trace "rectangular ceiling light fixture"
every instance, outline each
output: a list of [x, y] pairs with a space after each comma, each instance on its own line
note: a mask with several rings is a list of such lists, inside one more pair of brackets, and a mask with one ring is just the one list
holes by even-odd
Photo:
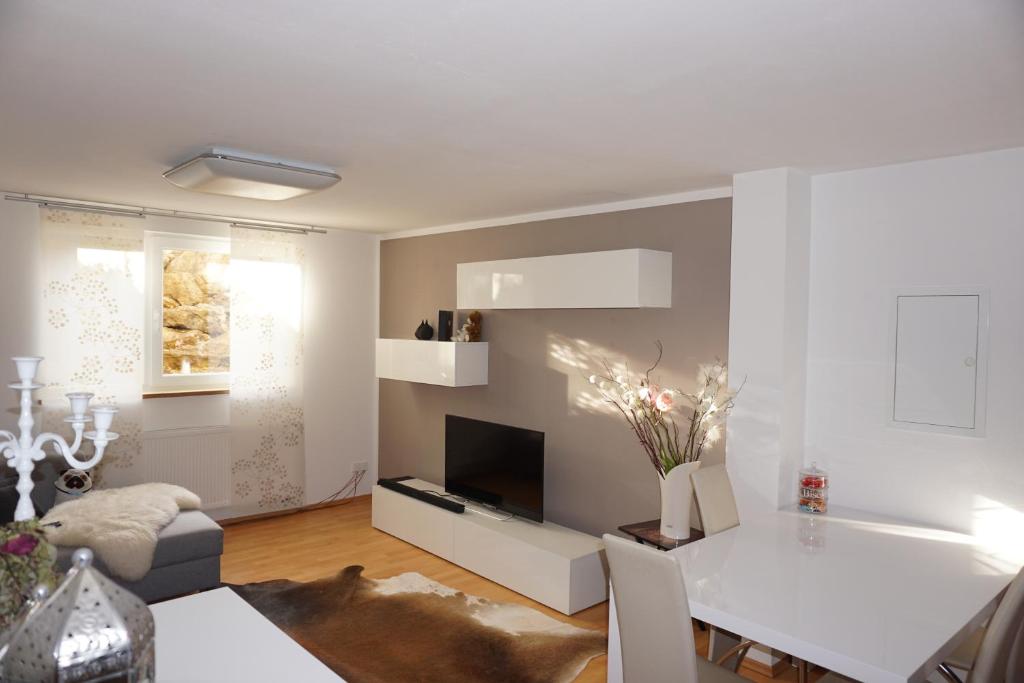
[[181, 188], [202, 192], [240, 197], [268, 200], [284, 200], [322, 190], [334, 185], [342, 179], [333, 169], [320, 166], [302, 165], [265, 156], [214, 148], [178, 165], [162, 174], [165, 179]]

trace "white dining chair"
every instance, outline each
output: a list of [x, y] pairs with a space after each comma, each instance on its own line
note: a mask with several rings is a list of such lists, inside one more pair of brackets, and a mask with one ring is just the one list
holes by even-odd
[[606, 534], [604, 540], [615, 599], [622, 654], [623, 679], [628, 682], [657, 683], [726, 683], [746, 680], [720, 665], [733, 656], [742, 657], [751, 644], [747, 642], [733, 648], [714, 663], [697, 656], [685, 585], [678, 560], [674, 555]]
[[700, 468], [691, 474], [691, 480], [703, 529], [706, 535], [713, 535], [739, 525], [739, 517], [733, 490], [724, 464]]
[[[691, 480], [704, 533], [709, 536], [716, 534], [739, 525], [739, 516], [731, 483], [724, 464], [700, 468], [691, 474]], [[744, 642], [741, 637], [711, 626], [709, 650], [712, 654], [722, 638], [727, 644]], [[738, 670], [739, 661], [734, 670]]]
[[960, 679], [950, 667], [968, 671], [967, 683], [999, 683], [1024, 681], [1024, 608], [1024, 569], [1021, 570], [1008, 587], [987, 626], [971, 635], [940, 667], [939, 671], [948, 680], [959, 683]]

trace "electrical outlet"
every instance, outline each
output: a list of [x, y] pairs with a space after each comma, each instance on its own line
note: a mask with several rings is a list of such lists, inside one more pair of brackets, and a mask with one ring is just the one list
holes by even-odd
[[351, 471], [353, 474], [360, 473], [365, 473], [368, 468], [368, 462], [364, 461], [353, 462]]

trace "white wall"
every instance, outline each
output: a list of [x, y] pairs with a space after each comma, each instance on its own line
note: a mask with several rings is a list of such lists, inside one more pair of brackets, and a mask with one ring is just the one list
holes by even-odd
[[[305, 306], [305, 378], [306, 501], [313, 504], [336, 491], [350, 478], [352, 462], [368, 461], [370, 468], [359, 491], [366, 494], [376, 478], [377, 403], [373, 345], [377, 328], [378, 238], [370, 234], [331, 230], [328, 234], [308, 236], [307, 257], [308, 275]], [[9, 356], [35, 353], [39, 278], [38, 206], [0, 200], [0, 368], [6, 368]], [[199, 396], [195, 397], [148, 399], [143, 402], [143, 431], [225, 426], [229, 424], [229, 401], [227, 396]], [[149, 217], [145, 229], [198, 234], [228, 234], [226, 225], [205, 222]], [[0, 428], [12, 428], [17, 417], [4, 411], [0, 404]], [[217, 517], [230, 516], [231, 510], [216, 510]], [[6, 373], [13, 377], [13, 367]]]
[[735, 490], [741, 519], [773, 510], [794, 500], [796, 471], [802, 462], [804, 423], [807, 322], [807, 290], [810, 229], [810, 178], [794, 169], [782, 168], [735, 175], [734, 186], [730, 295], [729, 351], [730, 383], [734, 388], [744, 384], [728, 424], [726, 464]]
[[[325, 235], [311, 235], [306, 238], [306, 279], [304, 321], [305, 502], [309, 504], [320, 502], [340, 489], [351, 478], [353, 462], [366, 461], [370, 467], [357, 493], [368, 493], [376, 478], [377, 398], [373, 364], [377, 309], [377, 282], [378, 238], [370, 234], [333, 230]], [[150, 399], [144, 401], [144, 428], [148, 430], [224, 426], [230, 422], [230, 402], [228, 396], [198, 396], [190, 397]], [[219, 234], [203, 222], [167, 221], [147, 225], [147, 229], [205, 234]], [[212, 511], [217, 518], [225, 518], [237, 513], [228, 508]]]
[[[37, 314], [41, 300], [38, 263], [39, 244], [38, 237], [39, 211], [36, 205], [0, 200], [0, 381], [3, 385], [16, 379], [13, 365], [9, 358], [18, 355], [32, 355], [37, 353], [36, 336]], [[5, 392], [6, 402], [0, 404], [0, 429], [16, 430], [17, 414], [5, 409], [17, 407], [14, 392]]]
[[305, 399], [306, 503], [316, 503], [337, 491], [351, 476], [353, 462], [367, 461], [370, 468], [362, 482], [359, 493], [368, 493], [376, 479], [377, 445], [377, 381], [374, 375], [374, 345], [377, 331], [379, 242], [376, 236], [358, 232], [331, 231], [327, 235], [310, 235], [306, 255], [308, 274], [305, 307]]
[[[304, 353], [305, 483], [307, 503], [317, 503], [339, 490], [350, 479], [354, 462], [365, 461], [370, 467], [358, 493], [368, 493], [376, 477], [377, 399], [373, 365], [377, 307], [377, 270], [378, 238], [370, 234], [333, 230], [325, 235], [314, 234], [306, 237], [306, 264], [307, 274], [304, 307]], [[229, 425], [230, 402], [227, 396], [196, 397], [153, 399], [144, 401], [145, 430]], [[148, 219], [147, 229], [198, 234], [227, 234], [227, 226], [193, 221]], [[216, 511], [219, 518], [232, 516], [230, 508]]]
[[[1024, 521], [1024, 148], [815, 176], [812, 183], [812, 219], [806, 432], [806, 461], [815, 460], [832, 474], [831, 502], [975, 532], [999, 532]], [[991, 290], [991, 323], [987, 434], [980, 438], [907, 431], [886, 427], [888, 393], [891, 389], [889, 348], [891, 287], [981, 285]]]

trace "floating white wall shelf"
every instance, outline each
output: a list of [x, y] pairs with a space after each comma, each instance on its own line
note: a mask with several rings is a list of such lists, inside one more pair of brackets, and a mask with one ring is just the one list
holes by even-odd
[[457, 305], [459, 309], [563, 309], [604, 308], [671, 308], [672, 253], [639, 248], [460, 264], [457, 265]]
[[452, 387], [486, 385], [488, 381], [488, 344], [484, 342], [445, 342], [399, 339], [376, 339], [376, 377], [381, 378]]

